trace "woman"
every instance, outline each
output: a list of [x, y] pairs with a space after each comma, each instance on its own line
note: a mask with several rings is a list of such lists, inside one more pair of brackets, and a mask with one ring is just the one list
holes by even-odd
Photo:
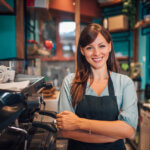
[[57, 125], [61, 132], [63, 136], [69, 139], [68, 150], [126, 150], [123, 140], [125, 138], [130, 138], [134, 136], [137, 125], [138, 114], [137, 111], [137, 98], [135, 89], [132, 80], [128, 77], [124, 75], [119, 74], [117, 65], [113, 48], [112, 41], [111, 37], [108, 31], [101, 26], [97, 24], [93, 23], [84, 28], [80, 36], [77, 53], [77, 64], [76, 73], [68, 75], [64, 80], [61, 88], [58, 106], [59, 113], [57, 116]]

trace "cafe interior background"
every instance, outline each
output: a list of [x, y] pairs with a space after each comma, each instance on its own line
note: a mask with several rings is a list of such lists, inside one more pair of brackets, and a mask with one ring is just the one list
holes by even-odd
[[[57, 104], [59, 95], [59, 91], [64, 77], [68, 74], [74, 72], [75, 66], [76, 45], [81, 31], [86, 25], [92, 22], [100, 24], [110, 31], [113, 40], [116, 57], [120, 65], [120, 72], [131, 77], [135, 85], [138, 97], [139, 118], [137, 131], [134, 139], [126, 139], [126, 143], [130, 149], [143, 150], [150, 150], [150, 69], [150, 0], [0, 0], [0, 92], [1, 94], [0, 101], [2, 101], [5, 93], [8, 93], [11, 84], [10, 83], [15, 81], [16, 77], [20, 81], [35, 78], [34, 82], [42, 78], [40, 84], [44, 82], [49, 87], [49, 91], [39, 91], [40, 87], [29, 86], [28, 93], [25, 97], [25, 101], [28, 101], [29, 97], [37, 97], [37, 90], [40, 98], [42, 97], [45, 105], [40, 102], [40, 110], [57, 111]], [[22, 141], [18, 140], [13, 141], [8, 138], [9, 133], [5, 132], [12, 126], [16, 125], [15, 120], [19, 118], [20, 114], [10, 121], [6, 120], [5, 126], [0, 127], [0, 149], [4, 149], [1, 146], [9, 142], [13, 144]], [[59, 138], [48, 136], [53, 138], [53, 144], [58, 149], [65, 149], [67, 144], [65, 139], [58, 136]], [[43, 122], [47, 125], [47, 122], [52, 122], [52, 118], [48, 116], [44, 116]], [[21, 138], [15, 130], [15, 133], [11, 136], [19, 139]], [[3, 114], [0, 117], [0, 124], [3, 124], [3, 119]], [[4, 80], [4, 73], [7, 72], [9, 75]], [[38, 121], [34, 114], [31, 122], [34, 120]], [[9, 84], [7, 87], [3, 86], [4, 82]], [[3, 107], [1, 106], [0, 111], [3, 113]], [[33, 147], [39, 145], [38, 144], [31, 144]], [[13, 91], [14, 96], [17, 91]], [[17, 128], [21, 128], [18, 124]], [[25, 143], [23, 147], [26, 149]], [[22, 80], [20, 78], [19, 74], [21, 75]], [[22, 142], [24, 143], [25, 138]], [[33, 93], [33, 88], [35, 88]]]

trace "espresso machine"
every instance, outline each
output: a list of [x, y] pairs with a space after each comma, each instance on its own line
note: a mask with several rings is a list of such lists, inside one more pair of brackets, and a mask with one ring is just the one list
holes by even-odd
[[29, 81], [29, 85], [26, 87], [22, 89], [18, 90], [18, 88], [16, 88], [4, 89], [4, 85], [3, 87], [1, 83], [0, 90], [0, 150], [20, 150], [20, 149], [24, 150], [37, 149], [37, 150], [43, 148], [48, 150], [49, 149], [54, 150], [56, 146], [56, 134], [57, 130], [55, 125], [54, 122], [44, 123], [43, 124], [42, 120], [38, 122], [34, 121], [34, 118], [38, 115], [45, 115], [54, 118], [56, 118], [56, 112], [51, 111], [41, 110], [41, 105], [45, 105], [45, 103], [41, 94], [37, 94], [39, 90], [44, 87], [48, 88], [52, 88], [52, 84], [46, 84], [45, 80], [44, 82], [44, 77], [21, 74], [17, 74], [15, 77], [15, 83], [17, 83], [25, 81]]

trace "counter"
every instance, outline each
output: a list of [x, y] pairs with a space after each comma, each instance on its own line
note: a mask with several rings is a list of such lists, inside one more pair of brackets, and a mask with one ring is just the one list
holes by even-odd
[[133, 139], [135, 140], [128, 139], [127, 141], [132, 145], [135, 150], [150, 150], [150, 103], [147, 102], [147, 99], [145, 99], [145, 95], [144, 91], [138, 91], [137, 94], [138, 98], [138, 102], [139, 118], [138, 125], [135, 138]]

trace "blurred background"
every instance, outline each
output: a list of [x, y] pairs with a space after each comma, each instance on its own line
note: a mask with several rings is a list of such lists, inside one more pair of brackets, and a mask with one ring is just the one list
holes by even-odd
[[[62, 83], [64, 77], [68, 74], [74, 72], [75, 68], [75, 59], [77, 42], [81, 31], [87, 25], [92, 22], [100, 24], [110, 31], [113, 40], [116, 57], [120, 65], [120, 72], [127, 75], [133, 79], [138, 95], [139, 117], [139, 122], [137, 132], [135, 138], [132, 140], [127, 139], [127, 143], [132, 149], [141, 150], [150, 150], [150, 118], [149, 114], [150, 108], [149, 104], [150, 102], [150, 0], [0, 0], [0, 65], [3, 66], [9, 67], [10, 70], [15, 70], [15, 74], [23, 74], [39, 76], [43, 76], [45, 81], [51, 83], [55, 86], [58, 93]], [[47, 101], [48, 104], [47, 109], [51, 109], [57, 111], [57, 102], [59, 94], [58, 94], [53, 98], [55, 104]], [[144, 116], [146, 116], [147, 120], [144, 120]]]

